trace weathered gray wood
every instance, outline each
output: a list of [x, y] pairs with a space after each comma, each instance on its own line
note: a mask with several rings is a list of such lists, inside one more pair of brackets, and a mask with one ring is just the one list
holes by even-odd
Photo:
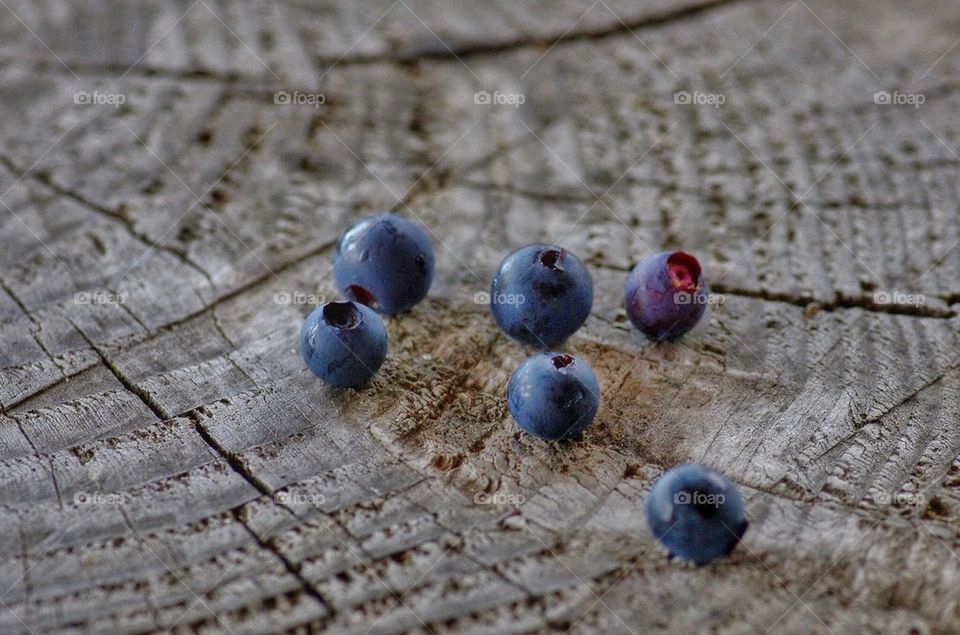
[[[0, 632], [578, 632], [960, 632], [960, 465], [958, 321], [960, 254], [957, 6], [951, 2], [707, 0], [489, 3], [400, 0], [363, 3], [7, 0], [0, 9], [0, 406]], [[502, 337], [475, 298], [507, 250], [535, 240], [557, 240], [589, 262], [596, 286], [595, 312], [566, 348], [589, 359], [601, 378], [603, 407], [583, 442], [547, 445], [517, 433], [503, 403], [506, 378], [528, 352]], [[439, 275], [425, 304], [388, 321], [390, 356], [373, 385], [359, 392], [327, 390], [305, 370], [294, 347], [310, 303], [284, 303], [285, 294], [335, 297], [329, 268], [335, 237], [358, 214], [387, 209], [421, 220], [434, 233]], [[753, 526], [732, 558], [695, 571], [669, 562], [651, 538], [641, 511], [645, 493], [662, 468], [691, 459], [714, 465], [742, 485]], [[619, 303], [626, 270], [654, 250], [682, 247], [701, 256], [714, 291], [724, 296], [705, 326], [676, 345], [650, 345], [631, 330]], [[324, 94], [323, 106], [274, 104], [277, 90]], [[925, 96], [922, 107], [874, 104], [877, 90]], [[76, 91], [124, 95], [123, 106], [75, 104]], [[476, 104], [477, 91], [524, 95], [522, 106]], [[724, 96], [721, 106], [674, 103], [677, 91]], [[883, 304], [876, 292], [922, 294], [923, 304]]]

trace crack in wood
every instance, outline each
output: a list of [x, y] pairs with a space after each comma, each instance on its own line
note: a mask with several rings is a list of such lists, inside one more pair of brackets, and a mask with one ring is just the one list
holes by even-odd
[[172, 418], [149, 392], [138, 385], [124, 374], [120, 367], [107, 355], [103, 349], [99, 346], [78, 326], [73, 321], [68, 319], [70, 324], [87, 344], [97, 355], [103, 364], [120, 383], [124, 388], [141, 400], [146, 407], [152, 412], [159, 421], [166, 421]]
[[315, 63], [322, 67], [394, 63], [404, 65], [416, 64], [421, 61], [453, 61], [502, 54], [528, 48], [548, 49], [569, 43], [595, 41], [631, 34], [636, 31], [674, 24], [708, 13], [713, 10], [737, 4], [749, 0], [709, 0], [671, 8], [661, 12], [628, 20], [622, 20], [617, 16], [608, 24], [589, 29], [578, 30], [572, 28], [562, 33], [538, 37], [527, 36], [496, 42], [445, 42], [443, 47], [418, 48], [386, 54], [367, 54], [326, 58], [314, 56]]
[[[36, 343], [61, 374], [61, 378], [55, 384], [61, 383], [69, 379], [64, 368], [48, 348], [40, 337], [41, 323], [26, 306], [22, 300], [0, 276], [0, 289], [6, 292], [21, 312], [31, 323], [30, 333]], [[7, 410], [13, 406], [30, 398], [33, 395], [28, 395], [11, 404], [4, 404], [0, 403], [0, 409]], [[43, 388], [49, 388], [49, 386]]]
[[819, 301], [809, 296], [799, 295], [762, 289], [746, 289], [720, 283], [713, 283], [709, 285], [713, 292], [793, 305], [802, 308], [814, 308], [818, 311], [833, 312], [842, 309], [860, 309], [869, 312], [912, 317], [951, 320], [958, 314], [951, 309], [943, 309], [921, 304], [914, 305], [902, 304], [879, 304], [871, 296], [851, 296], [836, 292], [833, 301]]
[[[202, 275], [209, 285], [212, 293], [214, 288], [210, 274], [188, 257], [186, 250], [180, 249], [151, 240], [147, 235], [137, 230], [132, 221], [124, 214], [108, 208], [88, 199], [79, 193], [63, 187], [56, 183], [52, 176], [43, 171], [26, 171], [21, 169], [8, 157], [0, 154], [0, 162], [20, 179], [27, 178], [39, 183], [55, 193], [76, 202], [83, 208], [96, 213], [121, 224], [127, 232], [131, 236], [149, 249], [158, 249], [171, 255], [181, 262]], [[145, 326], [128, 308], [124, 307], [139, 324], [147, 330]]]
[[[867, 312], [923, 318], [951, 320], [957, 316], [956, 311], [922, 304], [913, 305], [903, 304], [881, 304], [870, 296], [851, 296], [836, 292], [833, 300], [826, 301], [817, 299], [810, 295], [797, 294], [760, 288], [754, 289], [743, 288], [720, 282], [713, 282], [707, 281], [711, 292], [791, 305], [806, 309], [814, 309], [818, 312], [835, 312], [842, 309], [860, 309]], [[628, 274], [633, 269], [593, 259], [588, 262], [590, 266]], [[960, 303], [960, 295], [956, 298], [950, 295], [936, 295], [948, 304]]]

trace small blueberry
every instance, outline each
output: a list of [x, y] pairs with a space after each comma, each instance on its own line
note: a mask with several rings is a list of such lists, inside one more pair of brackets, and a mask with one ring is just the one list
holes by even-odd
[[522, 343], [541, 349], [548, 349], [557, 346], [580, 328], [590, 313], [593, 297], [592, 279], [585, 265], [573, 254], [557, 246], [544, 244], [532, 244], [516, 250], [503, 260], [491, 284], [490, 297], [491, 310], [497, 323], [506, 334]]
[[748, 524], [743, 503], [736, 486], [725, 476], [700, 465], [688, 464], [670, 469], [657, 480], [647, 497], [646, 516], [653, 534], [673, 555], [702, 564], [731, 553], [747, 530]]
[[337, 245], [334, 257], [333, 273], [336, 286], [348, 298], [366, 305], [381, 313], [390, 314], [408, 310], [425, 297], [431, 284], [434, 271], [434, 253], [429, 237], [420, 225], [396, 215], [389, 213], [359, 221], [345, 232]]
[[300, 349], [302, 357], [311, 371], [326, 383], [338, 387], [355, 387], [365, 384], [373, 377], [384, 361], [387, 350], [387, 334], [382, 320], [372, 309], [354, 302], [328, 302], [311, 312], [303, 325], [300, 335]]
[[594, 372], [588, 363], [565, 353], [545, 352], [533, 356], [524, 361], [513, 374], [508, 385], [508, 408], [519, 427], [529, 434], [548, 440], [557, 440], [578, 437], [594, 419], [600, 403], [599, 383]]

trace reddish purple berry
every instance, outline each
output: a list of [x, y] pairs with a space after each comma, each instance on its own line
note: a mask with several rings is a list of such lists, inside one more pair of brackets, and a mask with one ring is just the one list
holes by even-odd
[[657, 341], [670, 341], [678, 338], [689, 331], [699, 322], [706, 310], [708, 289], [704, 281], [700, 264], [694, 256], [681, 251], [659, 253], [637, 264], [628, 277], [625, 287], [625, 306], [627, 314], [633, 324], [648, 337]]

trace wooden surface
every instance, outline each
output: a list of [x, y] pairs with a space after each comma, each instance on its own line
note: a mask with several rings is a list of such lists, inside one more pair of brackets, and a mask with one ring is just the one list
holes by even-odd
[[[0, 541], [0, 632], [462, 632], [960, 633], [960, 378], [958, 357], [960, 8], [955, 2], [698, 0], [308, 2], [3, 0], [0, 4]], [[550, 445], [519, 434], [505, 409], [505, 381], [528, 352], [499, 334], [485, 306], [474, 302], [507, 250], [538, 240], [557, 241], [589, 262], [596, 288], [594, 314], [564, 349], [588, 359], [599, 373], [604, 404], [583, 442]], [[330, 272], [334, 239], [356, 216], [386, 208], [422, 221], [434, 236], [439, 271], [429, 298], [411, 313], [387, 320], [391, 353], [376, 382], [360, 392], [327, 390], [305, 370], [294, 346], [310, 303], [334, 295]], [[697, 570], [669, 561], [651, 538], [641, 508], [658, 471], [682, 461], [703, 461], [736, 479], [747, 498], [752, 526], [733, 557]], [[676, 345], [651, 345], [630, 329], [620, 306], [624, 274], [641, 256], [680, 246], [700, 256], [718, 300], [705, 326]], [[274, 104], [275, 91], [322, 95], [323, 105]], [[920, 106], [873, 103], [877, 90], [924, 97]], [[675, 104], [679, 90], [699, 99], [723, 104]], [[477, 104], [478, 90], [515, 103]], [[74, 103], [85, 94], [123, 105]]]

